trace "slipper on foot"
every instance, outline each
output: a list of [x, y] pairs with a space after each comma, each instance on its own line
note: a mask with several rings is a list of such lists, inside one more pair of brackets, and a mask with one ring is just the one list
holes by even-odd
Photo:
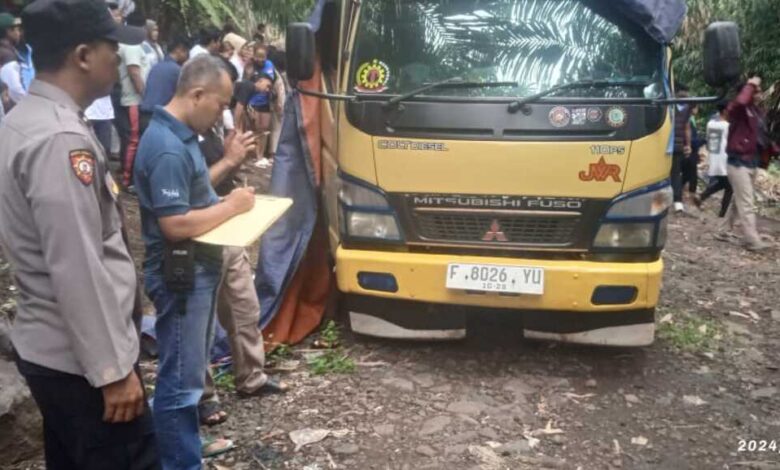
[[280, 382], [274, 379], [269, 378], [264, 385], [255, 390], [251, 392], [247, 392], [239, 391], [237, 392], [240, 397], [245, 398], [256, 397], [273, 394], [282, 394], [287, 392], [289, 387], [287, 385]]
[[[218, 456], [237, 448], [233, 441], [225, 439], [218, 439], [207, 437], [202, 439], [201, 452], [203, 458], [210, 458]], [[218, 447], [214, 445], [221, 442], [225, 445]]]

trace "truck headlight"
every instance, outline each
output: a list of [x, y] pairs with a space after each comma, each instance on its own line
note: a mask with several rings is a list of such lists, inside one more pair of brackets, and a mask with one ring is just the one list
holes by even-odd
[[351, 237], [391, 240], [397, 241], [401, 239], [399, 230], [394, 216], [385, 214], [346, 211], [345, 219], [346, 231], [347, 235]]
[[653, 246], [653, 239], [655, 231], [655, 223], [620, 223], [614, 224], [608, 223], [601, 225], [594, 242], [594, 246], [604, 248], [641, 248]]
[[664, 186], [644, 192], [634, 195], [631, 193], [617, 200], [610, 208], [606, 216], [609, 219], [649, 217], [656, 217], [666, 212], [672, 204], [673, 196], [671, 186], [665, 184]]
[[340, 214], [342, 222], [342, 230], [347, 237], [354, 238], [393, 241], [402, 241], [402, 235], [395, 214], [386, 197], [380, 190], [365, 183], [342, 177], [339, 190]]
[[666, 216], [673, 200], [671, 188], [667, 182], [662, 182], [618, 197], [611, 206], [602, 221], [593, 243], [594, 248], [620, 249], [624, 248], [628, 249], [661, 247], [665, 244], [666, 232]]

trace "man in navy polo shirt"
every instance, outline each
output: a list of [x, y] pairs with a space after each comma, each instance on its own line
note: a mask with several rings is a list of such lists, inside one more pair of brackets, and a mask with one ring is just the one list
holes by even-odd
[[134, 172], [142, 219], [142, 232], [146, 249], [144, 276], [147, 294], [155, 305], [157, 316], [156, 326], [159, 354], [158, 374], [153, 409], [162, 463], [165, 469], [201, 469], [201, 457], [220, 453], [232, 447], [230, 440], [200, 441], [197, 405], [203, 391], [214, 312], [215, 297], [222, 265], [222, 247], [199, 244], [191, 240], [237, 215], [250, 210], [254, 204], [254, 189], [237, 188], [220, 201], [210, 183], [210, 172], [227, 172], [227, 162], [208, 169], [198, 144], [198, 135], [206, 132], [215, 124], [232, 100], [231, 78], [218, 59], [205, 55], [187, 62], [182, 69], [175, 95], [165, 108], [156, 108], [151, 122], [140, 144]]
[[182, 66], [189, 59], [189, 44], [187, 40], [183, 38], [178, 38], [169, 43], [169, 50], [168, 54], [163, 61], [158, 63], [153, 66], [147, 79], [145, 92], [140, 108], [142, 113], [151, 116], [156, 106], [164, 106], [168, 104], [174, 96]]

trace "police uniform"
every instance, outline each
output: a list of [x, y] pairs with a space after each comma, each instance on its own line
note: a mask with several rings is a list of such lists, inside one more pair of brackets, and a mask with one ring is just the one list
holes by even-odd
[[[111, 424], [103, 422], [104, 403], [100, 388], [126, 378], [133, 370], [139, 355], [139, 338], [132, 318], [136, 296], [136, 271], [123, 237], [117, 203], [118, 187], [109, 174], [105, 154], [82, 111], [68, 93], [50, 83], [38, 80], [32, 83], [29, 94], [0, 125], [0, 241], [12, 266], [19, 293], [12, 339], [20, 372], [24, 375], [43, 416], [47, 466], [51, 468], [157, 468], [152, 421], [149, 411], [131, 423]], [[108, 25], [100, 20], [111, 19], [102, 1], [37, 0], [22, 14], [31, 39], [36, 38], [36, 28], [61, 23], [60, 35], [68, 26], [69, 14], [83, 4], [106, 15], [91, 15], [96, 27], [94, 38], [110, 38]]]

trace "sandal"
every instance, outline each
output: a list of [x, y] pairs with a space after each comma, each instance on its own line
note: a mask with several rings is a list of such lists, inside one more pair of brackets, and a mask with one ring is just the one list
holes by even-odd
[[[201, 452], [202, 458], [210, 458], [218, 456], [237, 448], [233, 441], [225, 439], [217, 439], [209, 437], [202, 438]], [[223, 447], [216, 447], [215, 444], [223, 443]]]
[[289, 386], [284, 383], [271, 378], [268, 378], [264, 385], [251, 392], [246, 392], [238, 391], [237, 394], [242, 398], [260, 397], [261, 396], [273, 394], [282, 394], [288, 392]]
[[220, 424], [226, 421], [228, 416], [222, 409], [218, 401], [208, 400], [199, 403], [198, 408], [199, 420], [202, 425], [211, 426]]

